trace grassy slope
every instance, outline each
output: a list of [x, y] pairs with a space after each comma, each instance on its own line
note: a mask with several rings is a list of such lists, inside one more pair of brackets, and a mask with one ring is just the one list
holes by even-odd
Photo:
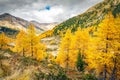
[[42, 79], [41, 75], [49, 76], [48, 74], [52, 72], [50, 71], [56, 71], [54, 72], [55, 74], [58, 70], [57, 65], [54, 65], [54, 67], [50, 67], [49, 68], [48, 63], [47, 61], [43, 61], [41, 62], [31, 58], [27, 57], [20, 56], [19, 54], [11, 52], [12, 51], [6, 50], [0, 50], [0, 80], [4, 80], [2, 79], [9, 80], [29, 80], [33, 79], [34, 80], [39, 80], [35, 78], [40, 78], [40, 80], [42, 80], [41, 77]]
[[[70, 72], [66, 74], [65, 75], [64, 69], [54, 63], [51, 64], [53, 65], [48, 65], [52, 62], [48, 62], [50, 61], [46, 59], [42, 61], [38, 61], [29, 57], [24, 57], [19, 55], [19, 54], [11, 52], [10, 50], [0, 50], [0, 80], [70, 80], [74, 79], [74, 80], [83, 78], [82, 77], [82, 73], [80, 72], [75, 71], [77, 70], [70, 70]], [[66, 76], [70, 78], [71, 79], [67, 79]]]

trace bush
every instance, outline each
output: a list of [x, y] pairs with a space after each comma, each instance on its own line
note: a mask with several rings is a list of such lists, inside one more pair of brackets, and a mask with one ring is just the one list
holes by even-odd
[[20, 61], [25, 65], [27, 66], [35, 64], [33, 65], [36, 65], [40, 63], [36, 60], [28, 57], [21, 57]]
[[97, 80], [97, 78], [92, 74], [86, 74], [83, 76], [83, 80]]
[[63, 72], [59, 72], [57, 76], [56, 75], [56, 80], [69, 80], [69, 79], [65, 73]]
[[42, 72], [37, 73], [36, 75], [36, 79], [39, 80], [69, 80], [69, 79], [65, 73], [61, 71], [57, 74], [53, 74], [55, 73], [51, 72], [47, 74], [46, 74]]

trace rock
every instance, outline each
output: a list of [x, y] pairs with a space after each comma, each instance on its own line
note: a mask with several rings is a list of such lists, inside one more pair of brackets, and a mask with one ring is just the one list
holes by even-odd
[[4, 53], [4, 56], [9, 58], [10, 56], [11, 58], [11, 55], [7, 53]]

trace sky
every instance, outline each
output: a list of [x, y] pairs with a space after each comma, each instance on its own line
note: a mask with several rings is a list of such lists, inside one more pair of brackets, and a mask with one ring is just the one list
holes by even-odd
[[24, 19], [29, 21], [33, 20], [37, 21], [41, 23], [48, 23], [57, 22], [59, 23], [72, 17], [80, 14], [84, 12], [92, 6], [93, 6], [98, 3], [104, 0], [0, 0], [0, 14], [7, 13], [9, 13], [13, 15]]

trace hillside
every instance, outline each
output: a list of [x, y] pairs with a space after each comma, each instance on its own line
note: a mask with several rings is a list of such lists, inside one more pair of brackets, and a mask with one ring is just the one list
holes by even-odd
[[[37, 60], [27, 57], [23, 57], [8, 50], [9, 51], [4, 51], [0, 50], [0, 80], [32, 80], [30, 79], [37, 80], [42, 80], [45, 78], [41, 76], [48, 76], [48, 78], [52, 78], [54, 76], [51, 72], [51, 71], [55, 71], [55, 73], [54, 74], [59, 72], [57, 72], [58, 66], [56, 65], [54, 65], [54, 68], [50, 68], [48, 65], [47, 67], [48, 63], [49, 62], [42, 61], [44, 62], [35, 61]], [[53, 75], [52, 77], [51, 74]]]
[[76, 31], [77, 27], [81, 27], [83, 28], [91, 26], [96, 25], [103, 19], [105, 14], [109, 11], [111, 11], [115, 17], [116, 15], [116, 13], [120, 13], [120, 0], [105, 0], [102, 2], [97, 4], [89, 9], [84, 13], [77, 16], [71, 18], [65, 21], [58, 25], [54, 28], [54, 33], [55, 35], [59, 34], [60, 31], [64, 32], [62, 33], [66, 32], [66, 31], [68, 28], [72, 30], [72, 32]]
[[32, 23], [37, 26], [35, 27], [37, 28], [41, 28], [45, 31], [52, 29], [54, 26], [58, 24], [57, 22], [53, 23], [40, 23], [36, 21], [29, 21]]
[[[118, 0], [113, 0], [115, 1], [111, 0], [106, 0], [102, 2], [97, 4], [94, 6], [90, 8], [84, 13], [69, 19], [58, 25], [51, 30], [45, 32], [41, 34], [40, 33], [40, 38], [44, 38], [42, 39], [44, 43], [45, 42], [47, 46], [48, 52], [54, 52], [52, 53], [56, 52], [57, 54], [58, 50], [58, 43], [60, 43], [56, 41], [60, 41], [60, 36], [58, 39], [59, 34], [58, 36], [54, 36], [52, 34], [56, 35], [63, 32], [64, 34], [66, 31], [66, 29], [72, 29], [72, 32], [76, 31], [77, 27], [81, 27], [83, 28], [93, 26], [99, 24], [103, 19], [105, 15], [109, 10], [113, 12], [111, 13], [115, 14], [113, 15], [116, 16], [116, 13], [120, 13], [120, 1]], [[55, 40], [54, 42], [56, 47], [54, 49], [50, 46], [54, 46], [50, 44], [52, 40], [51, 41], [48, 39], [52, 39], [53, 37], [56, 39], [53, 40]], [[50, 37], [51, 35], [52, 37]]]
[[14, 37], [18, 34], [19, 30], [12, 29], [5, 26], [0, 26], [0, 33], [4, 32], [6, 35], [13, 38]]
[[27, 26], [31, 23], [35, 25], [35, 28], [38, 34], [48, 30], [52, 28], [57, 24], [55, 23], [41, 23], [34, 21], [30, 21], [30, 22], [21, 18], [17, 17], [14, 16], [8, 13], [3, 13], [5, 14], [1, 14], [0, 17], [0, 26], [4, 26], [4, 27], [12, 29], [17, 31], [18, 30], [22, 30], [26, 31]]

